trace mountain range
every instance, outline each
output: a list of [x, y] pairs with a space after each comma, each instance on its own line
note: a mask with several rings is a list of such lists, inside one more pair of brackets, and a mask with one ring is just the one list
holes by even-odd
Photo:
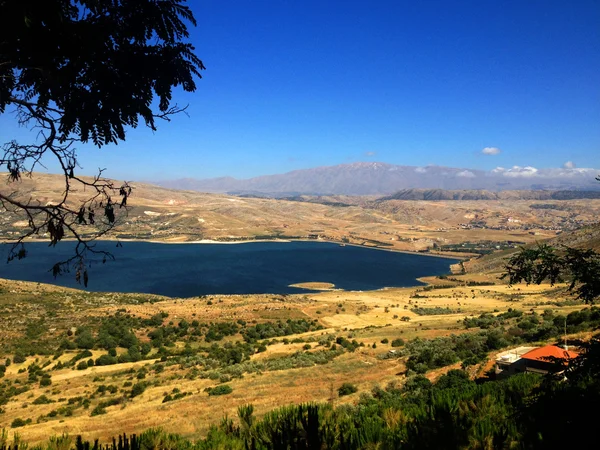
[[389, 195], [404, 189], [485, 190], [494, 191], [517, 190], [600, 190], [600, 183], [595, 179], [600, 173], [599, 169], [577, 168], [538, 169], [530, 166], [525, 167], [517, 166], [508, 169], [499, 167], [491, 171], [437, 166], [432, 165], [423, 167], [396, 165], [378, 162], [360, 162], [356, 163], [297, 170], [281, 174], [268, 175], [245, 179], [226, 177], [203, 179], [186, 178], [155, 182], [160, 186], [177, 189], [216, 193], [243, 194], [277, 197], [301, 195]]

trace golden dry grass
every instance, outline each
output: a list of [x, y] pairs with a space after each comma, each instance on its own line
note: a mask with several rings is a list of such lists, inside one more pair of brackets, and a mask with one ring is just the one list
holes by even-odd
[[[465, 331], [459, 322], [466, 316], [512, 308], [541, 311], [547, 308], [569, 311], [582, 307], [578, 306], [558, 308], [544, 303], [561, 298], [559, 288], [546, 285], [509, 287], [505, 285], [470, 287], [463, 286], [426, 290], [422, 287], [392, 289], [364, 292], [328, 291], [303, 295], [237, 295], [181, 300], [164, 298], [152, 303], [124, 303], [116, 297], [83, 305], [73, 304], [80, 294], [76, 291], [18, 282], [16, 287], [23, 296], [32, 290], [64, 297], [65, 313], [101, 317], [124, 308], [130, 313], [140, 317], [149, 317], [160, 311], [167, 312], [172, 319], [212, 321], [231, 320], [262, 321], [288, 317], [318, 319], [325, 329], [287, 338], [318, 338], [330, 334], [355, 339], [366, 344], [354, 353], [347, 353], [324, 365], [298, 369], [249, 374], [229, 382], [233, 389], [233, 394], [210, 398], [203, 390], [217, 382], [206, 379], [186, 379], [180, 366], [170, 366], [160, 375], [148, 375], [159, 383], [125, 404], [108, 407], [106, 415], [90, 417], [90, 410], [77, 409], [73, 416], [35, 424], [36, 419], [62, 404], [33, 405], [31, 401], [43, 394], [53, 399], [92, 395], [99, 383], [116, 385], [122, 389], [126, 381], [136, 381], [127, 370], [153, 364], [149, 361], [91, 368], [83, 371], [65, 369], [51, 373], [53, 382], [51, 387], [33, 389], [20, 395], [4, 406], [5, 412], [0, 415], [0, 427], [7, 427], [16, 418], [32, 418], [34, 423], [17, 430], [27, 441], [36, 442], [58, 433], [82, 434], [88, 438], [108, 438], [118, 430], [125, 432], [138, 432], [149, 427], [162, 426], [191, 437], [201, 437], [210, 425], [218, 422], [224, 414], [235, 417], [237, 406], [253, 402], [259, 415], [277, 406], [308, 401], [328, 401], [336, 389], [344, 382], [351, 382], [359, 386], [359, 392], [369, 392], [374, 386], [402, 380], [403, 363], [398, 360], [382, 360], [376, 356], [391, 350], [389, 344], [382, 344], [380, 340], [401, 337], [406, 340], [416, 337], [431, 338]], [[289, 355], [302, 349], [304, 343], [288, 344], [279, 343], [267, 347], [267, 351], [252, 356], [257, 361]], [[446, 307], [461, 310], [453, 314], [420, 316], [410, 310], [415, 307]], [[174, 402], [162, 403], [163, 395], [175, 388], [192, 394]], [[32, 362], [31, 357], [26, 363], [10, 365], [6, 377], [18, 377], [18, 371]], [[354, 394], [343, 401], [356, 401], [358, 394]], [[67, 354], [60, 357], [63, 361], [73, 356]], [[51, 358], [39, 358], [40, 365]], [[316, 350], [316, 343], [312, 343], [310, 352]], [[444, 370], [429, 374], [436, 377]], [[405, 315], [410, 321], [401, 320]]]

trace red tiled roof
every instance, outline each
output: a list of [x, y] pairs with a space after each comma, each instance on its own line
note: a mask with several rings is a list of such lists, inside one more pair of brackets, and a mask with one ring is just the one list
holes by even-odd
[[546, 346], [532, 350], [522, 355], [522, 358], [531, 360], [544, 361], [548, 361], [552, 358], [571, 359], [577, 357], [578, 353], [571, 351], [564, 350], [564, 349], [557, 346], [551, 345]]

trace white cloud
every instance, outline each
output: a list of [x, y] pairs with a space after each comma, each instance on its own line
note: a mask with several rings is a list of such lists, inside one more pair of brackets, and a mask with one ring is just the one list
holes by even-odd
[[424, 167], [418, 167], [413, 170], [417, 173], [418, 173], [422, 174], [427, 172], [427, 169]]
[[463, 170], [463, 171], [457, 173], [457, 177], [459, 177], [472, 178], [476, 176], [473, 172], [467, 170]]
[[376, 155], [376, 152], [374, 151], [367, 151], [363, 154], [368, 157], [372, 157]]
[[600, 171], [599, 169], [585, 168], [554, 168], [544, 169], [540, 170], [540, 175], [546, 176], [559, 177], [569, 177], [569, 178], [582, 176], [585, 177], [596, 177]]
[[496, 155], [502, 152], [501, 151], [499, 148], [495, 147], [486, 147], [482, 149], [481, 153], [485, 155]]
[[576, 168], [572, 161], [564, 164], [562, 168], [548, 168], [540, 169], [530, 166], [520, 166], [516, 165], [510, 168], [498, 167], [490, 171], [491, 174], [496, 175], [501, 175], [507, 177], [521, 177], [556, 178], [554, 179], [565, 178], [571, 179], [580, 178], [595, 178], [600, 173], [600, 169], [584, 168]]
[[534, 167], [530, 166], [520, 167], [522, 166], [513, 166], [512, 168], [504, 170], [502, 174], [507, 177], [532, 177], [538, 175], [538, 169]]

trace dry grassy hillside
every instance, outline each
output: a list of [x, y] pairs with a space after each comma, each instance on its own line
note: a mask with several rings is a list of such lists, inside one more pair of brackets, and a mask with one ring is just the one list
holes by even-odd
[[[487, 201], [425, 201], [395, 200], [377, 201], [372, 197], [302, 197], [291, 200], [240, 197], [173, 190], [142, 183], [133, 183], [134, 191], [129, 201], [130, 209], [112, 236], [124, 239], [138, 239], [170, 241], [185, 241], [205, 239], [224, 240], [291, 238], [319, 238], [412, 251], [429, 249], [467, 242], [496, 241], [528, 242], [556, 236], [557, 231], [572, 229], [594, 222], [600, 211], [600, 200], [538, 201], [493, 200]], [[58, 199], [63, 190], [62, 178], [55, 175], [35, 174], [34, 179], [26, 179], [2, 188], [16, 191], [21, 198], [46, 203]], [[27, 225], [23, 218], [4, 212], [0, 218], [0, 238], [7, 239], [16, 236]], [[73, 204], [88, 194], [76, 185], [71, 197]]]
[[[523, 343], [517, 337], [555, 315], [569, 313], [584, 306], [566, 295], [564, 286], [508, 286], [497, 283], [497, 275], [514, 243], [551, 238], [553, 243], [600, 248], [600, 226], [590, 226], [557, 235], [557, 231], [593, 222], [600, 207], [600, 201], [543, 202], [529, 201], [376, 201], [372, 198], [346, 197], [282, 200], [238, 197], [171, 190], [135, 182], [129, 212], [112, 237], [172, 241], [207, 239], [230, 240], [260, 238], [327, 238], [402, 250], [413, 250], [454, 245], [454, 250], [471, 251], [474, 241], [483, 250], [508, 249], [465, 263], [470, 274], [426, 279], [430, 286], [362, 292], [331, 290], [303, 295], [220, 295], [182, 300], [148, 295], [90, 293], [40, 284], [0, 280], [0, 363], [11, 360], [0, 383], [0, 426], [19, 432], [29, 442], [45, 441], [49, 435], [67, 433], [106, 440], [117, 432], [138, 432], [157, 425], [190, 437], [204, 436], [209, 426], [225, 416], [234, 417], [239, 406], [252, 402], [259, 416], [278, 406], [309, 401], [354, 402], [377, 387], [404, 384], [419, 338], [445, 343], [463, 338], [467, 341], [489, 330], [476, 320], [496, 323], [505, 340], [502, 348]], [[42, 202], [53, 201], [61, 192], [60, 178], [45, 175], [19, 184], [20, 196]], [[2, 238], [16, 236], [24, 225], [21, 218], [4, 213], [0, 216]], [[493, 351], [466, 367], [472, 377], [482, 376], [493, 364]], [[461, 367], [460, 359], [454, 358], [452, 364], [427, 366], [426, 376], [433, 380], [450, 369]], [[343, 383], [353, 383], [359, 392], [339, 398], [336, 391]], [[284, 327], [295, 323], [296, 329], [277, 334], [259, 333], [258, 329]], [[211, 391], [227, 385], [231, 391], [215, 398]], [[86, 194], [75, 191], [72, 202]], [[326, 290], [332, 286], [309, 284]], [[247, 339], [251, 331], [259, 337]], [[93, 343], [85, 344], [86, 333]]]
[[[470, 277], [458, 276], [450, 280], [431, 279], [435, 286], [362, 292], [332, 291], [306, 295], [248, 295], [210, 296], [182, 300], [143, 295], [90, 293], [33, 283], [0, 281], [0, 312], [3, 322], [0, 332], [0, 360], [13, 359], [0, 383], [0, 427], [18, 432], [25, 441], [36, 443], [58, 433], [83, 434], [85, 438], [107, 440], [117, 432], [135, 433], [157, 426], [195, 438], [205, 435], [209, 426], [219, 422], [224, 415], [235, 417], [238, 406], [253, 403], [258, 417], [278, 406], [309, 401], [342, 403], [358, 401], [360, 395], [377, 387], [402, 385], [406, 378], [406, 357], [399, 357], [403, 344], [417, 337], [427, 339], [478, 331], [464, 327], [463, 319], [485, 313], [494, 315], [512, 309], [541, 313], [549, 308], [562, 313], [580, 309], [581, 305], [565, 301], [560, 288], [545, 285], [510, 287], [503, 285], [467, 286]], [[166, 348], [153, 345], [150, 353], [138, 361], [122, 361], [107, 365], [80, 364], [107, 356], [107, 350], [97, 345], [87, 353], [66, 344], [79, 342], [79, 330], [90, 329], [96, 334], [103, 323], [118, 324], [114, 317], [129, 317], [126, 327], [134, 331], [141, 344], [148, 343], [156, 326], [177, 331], [189, 326], [190, 331], [173, 338]], [[219, 363], [216, 356], [205, 356], [245, 343], [237, 333], [209, 343], [204, 324], [243, 324], [247, 327], [290, 320], [313, 324], [313, 329], [259, 340], [242, 363]], [[210, 396], [205, 389], [227, 384], [233, 392], [222, 396]], [[344, 383], [352, 383], [359, 391], [354, 394], [338, 398], [337, 389]], [[489, 365], [486, 360], [469, 368], [471, 376], [481, 376]], [[426, 376], [432, 380], [461, 363], [428, 371]], [[21, 362], [15, 360], [17, 354], [34, 353]], [[127, 348], [117, 347], [118, 357], [129, 354]], [[143, 320], [152, 320], [158, 314], [160, 319], [152, 325]], [[133, 395], [136, 384], [144, 387]], [[44, 384], [42, 373], [51, 380]]]
[[[600, 224], [597, 224], [584, 227], [578, 230], [561, 234], [544, 242], [550, 245], [558, 247], [562, 246], [589, 249], [600, 251]], [[502, 272], [508, 259], [518, 251], [518, 249], [508, 249], [465, 262], [464, 265], [468, 272], [474, 274], [479, 273], [498, 274]]]

